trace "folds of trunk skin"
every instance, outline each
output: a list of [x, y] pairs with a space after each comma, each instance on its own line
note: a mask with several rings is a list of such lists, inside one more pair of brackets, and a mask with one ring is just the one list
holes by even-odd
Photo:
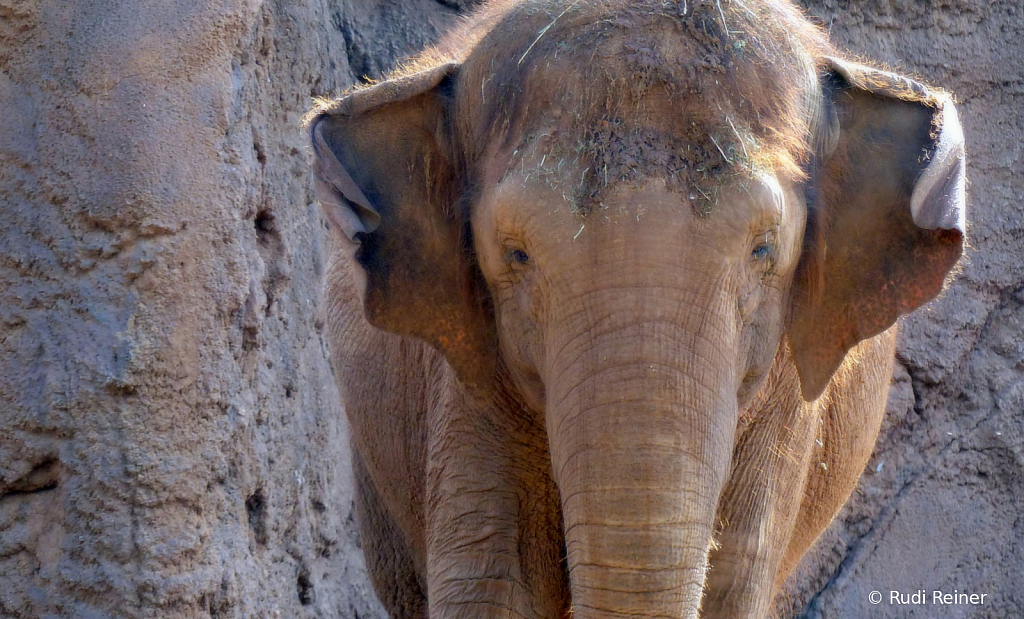
[[655, 320], [592, 330], [590, 337], [567, 340], [548, 361], [547, 421], [554, 477], [561, 495], [574, 616], [578, 619], [625, 617], [696, 618], [700, 604], [717, 503], [730, 463], [735, 420], [734, 370], [726, 363], [728, 340], [716, 347], [708, 330], [690, 329], [668, 321]]

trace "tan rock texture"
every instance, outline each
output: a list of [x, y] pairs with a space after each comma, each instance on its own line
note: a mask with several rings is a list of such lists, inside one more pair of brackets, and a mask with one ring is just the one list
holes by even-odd
[[[0, 0], [0, 617], [176, 618], [279, 617], [381, 618], [383, 614], [366, 581], [353, 524], [346, 429], [322, 336], [323, 221], [312, 197], [301, 118], [315, 96], [328, 96], [366, 76], [374, 76], [436, 37], [469, 2], [412, 0], [272, 0], [188, 2], [106, 0]], [[826, 619], [852, 617], [1023, 617], [1024, 602], [1024, 356], [1024, 9], [1017, 0], [807, 0], [805, 6], [843, 46], [956, 92], [969, 146], [970, 252], [945, 296], [905, 321], [887, 421], [862, 486], [789, 584], [781, 615]], [[892, 606], [888, 592], [917, 590], [986, 593], [985, 606]], [[870, 605], [871, 590], [885, 594], [881, 604]]]
[[301, 117], [312, 105], [311, 95], [329, 95], [432, 40], [457, 10], [434, 2], [283, 0], [248, 1], [0, 0], [0, 618], [379, 617], [379, 605], [368, 588], [352, 520], [346, 427], [320, 329], [326, 304], [321, 295], [323, 221], [313, 198]]

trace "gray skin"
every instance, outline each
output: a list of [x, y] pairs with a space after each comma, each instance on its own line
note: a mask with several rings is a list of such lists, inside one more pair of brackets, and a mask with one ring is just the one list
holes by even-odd
[[[848, 497], [871, 452], [880, 423], [891, 371], [897, 318], [933, 298], [962, 251], [964, 228], [963, 138], [949, 98], [906, 79], [804, 50], [813, 83], [801, 86], [802, 115], [787, 117], [796, 140], [774, 142], [740, 114], [715, 121], [708, 109], [740, 110], [745, 79], [722, 90], [651, 86], [607, 110], [634, 136], [656, 135], [672, 145], [704, 134], [719, 147], [725, 125], [763, 151], [706, 182], [691, 174], [683, 183], [652, 157], [581, 196], [576, 179], [586, 179], [594, 159], [569, 156], [609, 124], [599, 120], [579, 131], [590, 78], [566, 49], [571, 35], [547, 28], [543, 44], [502, 34], [500, 18], [482, 40], [406, 74], [323, 105], [310, 116], [319, 196], [332, 227], [327, 331], [351, 428], [360, 532], [374, 586], [392, 617], [765, 617], [781, 582]], [[536, 56], [512, 81], [524, 91], [577, 95], [532, 98], [527, 115], [473, 134], [502, 57]], [[690, 53], [690, 48], [666, 35], [649, 44], [658, 58]], [[613, 86], [621, 68], [611, 63], [604, 71]], [[634, 43], [611, 39], [616, 54]]]

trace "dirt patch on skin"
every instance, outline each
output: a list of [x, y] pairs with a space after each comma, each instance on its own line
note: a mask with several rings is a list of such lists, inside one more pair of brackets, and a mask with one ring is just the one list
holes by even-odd
[[615, 120], [601, 123], [586, 134], [581, 148], [588, 164], [586, 190], [578, 203], [581, 209], [592, 208], [613, 180], [634, 184], [653, 174], [664, 179], [668, 188], [687, 195], [701, 214], [708, 214], [713, 208], [719, 185], [728, 182], [728, 177], [740, 174], [738, 170], [750, 167], [749, 161], [739, 161], [741, 154], [734, 142], [721, 138], [717, 139], [703, 128], [693, 124], [691, 134], [684, 136], [668, 136], [649, 128], [622, 131], [622, 123]]
[[[639, 185], [643, 180], [656, 176], [664, 181], [669, 189], [685, 194], [699, 214], [706, 215], [714, 209], [721, 186], [740, 178], [754, 175], [754, 168], [735, 142], [722, 139], [724, 149], [716, 139], [694, 125], [691, 138], [669, 135], [649, 127], [630, 128], [621, 119], [599, 121], [595, 127], [585, 131], [582, 140], [564, 139], [557, 129], [541, 137], [531, 137], [515, 150], [505, 175], [517, 173], [526, 181], [538, 180], [562, 191], [564, 200], [577, 212], [585, 216], [601, 206], [604, 194], [616, 184]], [[541, 162], [527, 171], [524, 166], [523, 155], [529, 144], [536, 144], [541, 157]], [[714, 150], [707, 152], [706, 147], [710, 144]]]

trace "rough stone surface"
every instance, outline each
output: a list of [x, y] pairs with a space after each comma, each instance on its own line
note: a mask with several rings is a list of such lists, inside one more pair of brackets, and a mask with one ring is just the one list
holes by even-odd
[[0, 618], [382, 617], [382, 612], [367, 583], [354, 529], [346, 429], [322, 334], [323, 220], [313, 199], [301, 118], [314, 95], [329, 96], [431, 40], [451, 20], [455, 7], [423, 1], [221, 0], [211, 2], [0, 0], [0, 409]]
[[[469, 2], [414, 0], [222, 0], [211, 2], [0, 0], [0, 377], [0, 617], [296, 617], [379, 618], [384, 615], [368, 587], [353, 526], [346, 431], [321, 332], [322, 219], [312, 197], [300, 119], [314, 95], [325, 96], [380, 71], [437, 36]], [[1024, 239], [1024, 11], [1016, 0], [806, 0], [805, 5], [841, 45], [956, 92], [969, 146], [970, 253], [944, 297], [905, 321], [887, 417], [877, 450], [857, 493], [790, 581], [780, 615], [808, 617], [1022, 617], [1024, 598], [1018, 584], [1024, 565]], [[893, 606], [887, 592], [922, 590], [986, 593], [985, 607]], [[867, 596], [876, 589], [887, 597], [875, 607]]]

